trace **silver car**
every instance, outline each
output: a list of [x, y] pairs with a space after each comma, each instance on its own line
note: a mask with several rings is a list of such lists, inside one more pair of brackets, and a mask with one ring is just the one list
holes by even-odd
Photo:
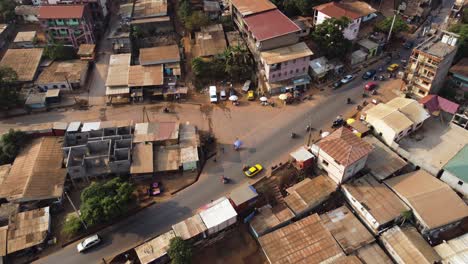
[[96, 234], [94, 235], [89, 237], [85, 239], [77, 245], [77, 249], [79, 253], [81, 253], [90, 248], [95, 246], [101, 242], [102, 240], [100, 236]]
[[345, 75], [347, 76], [343, 76], [345, 77], [341, 79], [341, 82], [344, 84], [351, 82], [354, 78], [354, 75]]

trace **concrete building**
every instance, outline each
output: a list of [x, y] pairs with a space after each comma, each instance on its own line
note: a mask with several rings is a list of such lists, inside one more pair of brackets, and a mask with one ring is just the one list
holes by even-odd
[[343, 30], [343, 34], [346, 39], [350, 40], [354, 40], [358, 37], [359, 30], [361, 23], [372, 19], [375, 15], [376, 10], [371, 7], [370, 5], [365, 2], [352, 0], [344, 0], [340, 1], [335, 1], [316, 6], [314, 8], [314, 18], [313, 22], [315, 26], [323, 23], [326, 19], [333, 18], [340, 19], [338, 18], [344, 17], [348, 18], [351, 22], [348, 27]]
[[407, 83], [408, 90], [414, 95], [418, 97], [423, 97], [429, 94], [438, 94], [444, 83], [446, 77], [457, 51], [459, 35], [446, 31], [442, 31], [428, 38], [414, 48], [410, 57], [405, 75], [405, 80]]
[[382, 183], [380, 183], [370, 175], [366, 175], [362, 177], [342, 185], [341, 189], [349, 205], [354, 209], [356, 213], [375, 235], [377, 235], [393, 225], [395, 220], [399, 219], [402, 213], [411, 209], [402, 201], [388, 188]]
[[78, 4], [82, 4], [87, 5], [91, 13], [92, 17], [92, 19], [96, 22], [102, 21], [107, 15], [109, 13], [107, 0], [39, 0], [37, 1], [41, 1], [41, 5], [63, 5]]
[[312, 153], [318, 157], [317, 163], [319, 167], [328, 172], [328, 175], [335, 183], [340, 184], [347, 180], [364, 168], [369, 154], [373, 149], [372, 145], [364, 141], [351, 132], [349, 129], [342, 127], [324, 138], [312, 146]]
[[456, 64], [451, 67], [449, 71], [451, 75], [449, 77], [453, 85], [457, 88], [456, 92], [457, 94], [456, 96], [462, 100], [464, 99], [468, 99], [468, 58], [463, 58]]
[[416, 220], [417, 226], [421, 233], [432, 243], [437, 242], [447, 232], [449, 232], [458, 227], [461, 223], [468, 215], [468, 207], [460, 197], [446, 184], [423, 170], [419, 170], [386, 180], [385, 184], [391, 188], [411, 209]]
[[95, 44], [95, 38], [94, 34], [95, 28], [95, 23], [87, 6], [88, 5], [48, 5], [39, 7], [39, 18], [41, 25], [50, 41], [57, 42], [63, 42], [74, 47], [77, 51], [81, 43], [82, 44]]
[[373, 126], [375, 134], [382, 139], [385, 143], [391, 147], [395, 146], [397, 142], [411, 133], [417, 130], [422, 126], [424, 121], [430, 117], [426, 110], [415, 100], [399, 97], [397, 97], [386, 103], [381, 103], [367, 110], [365, 114], [365, 119], [369, 124]]
[[249, 48], [254, 55], [258, 55], [258, 52], [290, 45], [297, 43], [299, 39], [298, 33], [302, 30], [298, 26], [277, 9], [276, 6], [267, 0], [254, 1], [244, 0], [231, 0], [231, 9], [232, 17], [234, 22], [245, 39], [247, 40]]
[[399, 10], [401, 10], [403, 15], [409, 18], [413, 21], [419, 21], [423, 19], [429, 15], [432, 9], [433, 10], [438, 4], [439, 6], [440, 2], [431, 0], [402, 0], [401, 2], [400, 0]]
[[446, 183], [451, 187], [464, 196], [464, 198], [468, 198], [468, 143], [451, 159], [447, 163], [443, 168], [443, 172], [440, 179]]
[[118, 15], [121, 21], [114, 27], [109, 29], [110, 33], [109, 32], [108, 38], [112, 44], [113, 52], [117, 54], [122, 53], [131, 53], [132, 49], [131, 46], [130, 36], [130, 32], [131, 24], [130, 26], [131, 17], [133, 10], [133, 3], [123, 3], [119, 5]]
[[70, 91], [84, 87], [87, 78], [88, 70], [88, 62], [79, 60], [73, 60], [69, 61], [57, 61], [53, 62], [40, 73], [35, 83], [40, 90], [45, 91], [52, 89], [60, 89], [66, 91]]
[[130, 172], [131, 162], [132, 136], [133, 127], [131, 121], [107, 121], [103, 122], [96, 122], [84, 123], [82, 127], [76, 131], [68, 131], [65, 136], [65, 140], [63, 146], [63, 153], [68, 174], [73, 182], [77, 180], [84, 180], [89, 182], [91, 178], [101, 176], [106, 176], [111, 173], [116, 174], [126, 174]]
[[249, 227], [253, 234], [256, 238], [260, 237], [277, 229], [289, 224], [295, 216], [291, 209], [282, 203], [279, 203], [274, 206], [268, 204], [257, 209], [257, 212], [254, 217], [249, 223]]
[[410, 226], [404, 227], [395, 226], [385, 232], [380, 236], [380, 240], [383, 245], [394, 261], [398, 264], [416, 263], [427, 264], [431, 264], [436, 263], [441, 260], [440, 256], [437, 253], [424, 239], [415, 228]]
[[265, 77], [268, 82], [277, 82], [301, 77], [308, 74], [308, 66], [310, 61], [310, 57], [314, 54], [312, 52], [304, 42], [299, 43], [284, 47], [261, 52], [260, 54], [261, 62], [263, 66]]
[[136, 0], [134, 2], [133, 11], [130, 24], [132, 26], [137, 26], [145, 34], [149, 34], [151, 35], [155, 32], [160, 33], [165, 32], [169, 32], [173, 31], [173, 24], [168, 13], [168, 0]]
[[223, 53], [227, 46], [227, 44], [223, 28], [221, 24], [216, 24], [208, 26], [201, 27], [200, 32], [195, 32], [195, 44], [193, 47], [194, 56], [207, 58], [211, 58], [216, 55]]
[[140, 65], [146, 66], [153, 65], [162, 65], [163, 67], [164, 76], [181, 78], [180, 53], [178, 45], [169, 45], [167, 46], [161, 46], [148, 48], [144, 48], [140, 49], [139, 59]]

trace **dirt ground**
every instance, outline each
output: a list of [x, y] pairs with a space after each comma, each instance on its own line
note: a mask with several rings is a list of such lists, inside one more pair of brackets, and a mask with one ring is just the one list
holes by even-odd
[[[166, 175], [159, 175], [155, 176], [151, 179], [146, 180], [135, 183], [137, 187], [138, 199], [142, 201], [149, 201], [160, 202], [165, 201], [171, 198], [171, 193], [179, 190], [195, 182], [197, 178], [197, 172], [189, 172], [180, 174], [181, 173]], [[162, 187], [162, 192], [160, 195], [151, 197], [147, 194], [148, 186], [153, 182], [160, 182]]]
[[248, 231], [247, 226], [245, 225], [240, 225], [235, 231], [223, 239], [212, 245], [202, 249], [195, 250], [194, 255], [192, 258], [192, 263], [196, 264], [200, 263], [207, 264], [259, 264], [268, 263], [260, 247], [257, 242]]

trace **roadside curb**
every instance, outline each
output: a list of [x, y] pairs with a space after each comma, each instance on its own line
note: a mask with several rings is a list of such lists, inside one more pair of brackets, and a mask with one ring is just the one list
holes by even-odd
[[94, 229], [89, 229], [93, 231], [91, 231], [85, 232], [87, 233], [74, 238], [73, 239], [62, 244], [61, 243], [61, 248], [63, 248], [94, 233], [96, 233], [108, 227], [116, 224], [139, 212], [157, 203], [153, 201], [143, 206], [139, 207], [136, 209], [130, 211], [126, 214], [122, 216], [117, 220], [112, 221], [105, 224]]

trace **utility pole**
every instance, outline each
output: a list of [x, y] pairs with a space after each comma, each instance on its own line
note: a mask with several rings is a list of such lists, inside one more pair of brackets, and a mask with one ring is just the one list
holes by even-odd
[[78, 217], [80, 220], [82, 224], [85, 228], [85, 229], [89, 229], [88, 228], [86, 224], [82, 218], [81, 215], [76, 208], [73, 202], [66, 191], [64, 192], [69, 201]]
[[387, 40], [387, 44], [390, 40], [391, 36], [394, 25], [398, 12], [397, 10], [395, 14], [394, 14], [390, 29], [388, 35]]

